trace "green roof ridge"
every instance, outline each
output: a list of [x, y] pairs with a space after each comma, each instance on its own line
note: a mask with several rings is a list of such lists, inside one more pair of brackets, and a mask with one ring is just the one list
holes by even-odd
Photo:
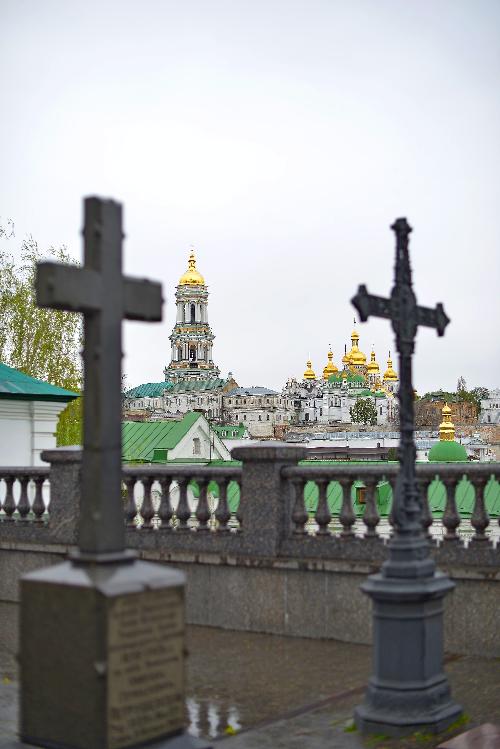
[[8, 399], [29, 400], [38, 400], [68, 402], [78, 397], [80, 394], [30, 376], [21, 371], [0, 362], [0, 398]]

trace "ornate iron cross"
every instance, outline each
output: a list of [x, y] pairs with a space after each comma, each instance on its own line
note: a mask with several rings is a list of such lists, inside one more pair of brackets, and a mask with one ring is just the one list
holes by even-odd
[[[390, 319], [396, 336], [396, 346], [399, 354], [400, 384], [398, 395], [400, 406], [400, 419], [401, 439], [399, 452], [400, 470], [394, 503], [393, 515], [396, 526], [396, 538], [392, 546], [401, 546], [404, 537], [417, 536], [421, 534], [421, 517], [422, 509], [415, 474], [415, 464], [416, 450], [414, 440], [414, 393], [412, 381], [412, 358], [417, 330], [419, 325], [430, 327], [437, 329], [438, 335], [442, 336], [449, 321], [440, 302], [434, 309], [418, 306], [415, 294], [413, 290], [408, 247], [409, 235], [412, 230], [405, 218], [398, 218], [391, 227], [396, 236], [395, 282], [389, 299], [368, 294], [366, 286], [360, 285], [357, 293], [351, 301], [359, 314], [361, 321], [365, 322], [370, 315]], [[416, 560], [423, 551], [417, 552], [414, 541], [410, 544], [414, 550], [410, 555]]]
[[84, 266], [78, 267], [46, 262], [38, 264], [36, 283], [37, 302], [38, 306], [82, 312], [84, 316], [84, 399], [82, 481], [82, 505], [80, 515], [79, 544], [81, 558], [101, 560], [123, 556], [125, 539], [121, 485], [121, 399], [122, 319], [160, 321], [162, 313], [161, 284], [122, 276], [122, 206], [114, 201], [91, 197], [85, 199], [84, 248]]

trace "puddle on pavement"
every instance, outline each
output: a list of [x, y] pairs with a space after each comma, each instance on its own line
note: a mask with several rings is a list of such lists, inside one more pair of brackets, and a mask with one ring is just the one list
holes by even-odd
[[[329, 640], [317, 640], [250, 633], [187, 625], [187, 667], [186, 716], [190, 734], [207, 738], [212, 738], [268, 721], [366, 683], [370, 673], [371, 649], [367, 646], [350, 644]], [[0, 679], [18, 680], [18, 666], [15, 656], [15, 644], [4, 639], [0, 644]], [[1, 623], [7, 625], [6, 630], [12, 632], [17, 625], [17, 607], [12, 606], [10, 612], [12, 616]]]
[[187, 629], [187, 644], [188, 648], [186, 708], [190, 734], [207, 738], [211, 738], [277, 718], [291, 711], [299, 709], [366, 683], [370, 673], [371, 649], [367, 646], [356, 645], [329, 640], [317, 640], [232, 631], [190, 625]]

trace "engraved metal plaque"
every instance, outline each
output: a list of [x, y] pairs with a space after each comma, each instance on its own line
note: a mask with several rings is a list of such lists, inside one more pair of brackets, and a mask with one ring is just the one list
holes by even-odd
[[120, 749], [156, 739], [181, 731], [184, 725], [184, 637], [183, 590], [178, 586], [116, 597], [109, 600], [108, 629], [108, 670], [107, 695], [108, 749]]

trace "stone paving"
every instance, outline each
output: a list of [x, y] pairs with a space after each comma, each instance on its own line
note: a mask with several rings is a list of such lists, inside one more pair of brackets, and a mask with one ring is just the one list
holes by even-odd
[[[467, 716], [463, 724], [439, 737], [415, 735], [406, 739], [391, 740], [381, 736], [363, 738], [351, 729], [353, 708], [360, 702], [370, 670], [370, 647], [324, 640], [312, 640], [228, 631], [203, 627], [188, 627], [188, 673], [187, 704], [191, 733], [213, 739], [213, 749], [328, 749], [433, 749], [451, 736], [485, 722], [500, 723], [500, 660], [469, 656], [447, 658], [447, 669], [455, 698], [463, 705]], [[16, 735], [18, 687], [15, 660], [0, 648], [0, 745]]]

